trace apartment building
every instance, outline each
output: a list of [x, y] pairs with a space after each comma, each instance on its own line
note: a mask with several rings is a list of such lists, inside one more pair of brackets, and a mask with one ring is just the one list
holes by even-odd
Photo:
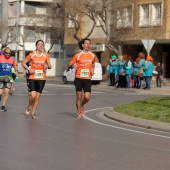
[[[56, 59], [64, 59], [64, 54], [62, 49], [63, 35], [56, 35], [55, 29], [56, 30], [62, 29], [62, 24], [60, 20], [54, 19], [51, 17], [51, 3], [55, 2], [55, 4], [61, 5], [62, 0], [0, 0], [0, 8], [1, 18], [8, 26], [5, 30], [1, 30], [1, 37], [4, 42], [7, 38], [7, 45], [12, 49], [12, 54], [20, 65], [24, 58], [31, 52], [35, 50], [35, 43], [38, 39], [42, 39], [45, 43], [45, 49], [50, 55], [52, 59], [52, 64], [54, 64], [54, 69], [56, 66]], [[56, 76], [56, 70], [52, 70], [53, 73], [49, 74]], [[21, 72], [23, 71], [21, 66], [20, 71]]]
[[[112, 13], [109, 14], [110, 18], [107, 23], [109, 27], [110, 40], [110, 44], [119, 43], [123, 44], [123, 53], [130, 54], [135, 61], [138, 53], [142, 51], [147, 55], [146, 49], [144, 47], [141, 40], [146, 39], [156, 40], [154, 45], [149, 54], [154, 58], [154, 65], [156, 66], [157, 62], [161, 62], [164, 69], [164, 78], [170, 78], [170, 67], [167, 66], [170, 61], [170, 26], [169, 22], [170, 18], [169, 12], [170, 14], [170, 0], [127, 0], [121, 0], [113, 1], [111, 0], [109, 7], [112, 6]], [[106, 35], [103, 31], [101, 26], [101, 22], [96, 21], [96, 25], [90, 37], [94, 46], [94, 51], [97, 55], [99, 60], [103, 67], [104, 75], [105, 73], [106, 67], [110, 56], [115, 53], [109, 49], [104, 47], [106, 39]], [[74, 46], [78, 43], [73, 37], [67, 35], [75, 34], [75, 23], [68, 19], [65, 29], [65, 34], [68, 36], [65, 36], [65, 46]], [[79, 32], [79, 36], [83, 38], [90, 32], [89, 28], [92, 23], [88, 17], [84, 15], [77, 16], [77, 13], [75, 13], [74, 18], [82, 22], [82, 28]], [[96, 0], [96, 7], [100, 0]], [[118, 40], [115, 43], [115, 38]]]
[[168, 65], [170, 61], [170, 36], [169, 32], [170, 30], [169, 19], [170, 21], [169, 15], [169, 11], [170, 7], [169, 5], [170, 1], [168, 0], [162, 1], [164, 0], [140, 0], [133, 3], [129, 1], [130, 2], [119, 1], [117, 4], [117, 13], [119, 18], [117, 22], [117, 29], [121, 29], [122, 33], [125, 38], [123, 39], [124, 43], [124, 53], [128, 53], [129, 54], [135, 59], [139, 51], [144, 51], [147, 55], [147, 53], [141, 42], [142, 39], [151, 39], [156, 40], [155, 44], [151, 50], [150, 54], [154, 59], [154, 65], [158, 64], [157, 63], [157, 62], [161, 62], [164, 69], [164, 77], [166, 78], [170, 78], [170, 69]]

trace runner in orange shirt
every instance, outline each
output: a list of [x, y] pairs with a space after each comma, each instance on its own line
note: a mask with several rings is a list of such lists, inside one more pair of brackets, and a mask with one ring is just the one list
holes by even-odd
[[[76, 105], [78, 113], [78, 119], [81, 119], [83, 114], [84, 114], [84, 105], [90, 100], [91, 94], [91, 79], [94, 73], [94, 64], [96, 59], [96, 55], [88, 50], [90, 50], [91, 39], [83, 39], [80, 44], [80, 49], [81, 47], [82, 51], [74, 55], [69, 64], [68, 67], [73, 67], [76, 69], [75, 76], [74, 84], [75, 84], [77, 98], [76, 99]], [[82, 89], [84, 92], [84, 98], [83, 96]]]
[[[50, 57], [47, 53], [43, 52], [44, 48], [44, 43], [42, 40], [38, 40], [36, 43], [36, 51], [33, 52], [28, 55], [22, 63], [22, 65], [25, 69], [29, 71], [30, 75], [29, 76], [29, 85], [31, 93], [29, 99], [29, 104], [26, 110], [25, 111], [25, 115], [28, 116], [31, 109], [32, 109], [32, 114], [31, 114], [33, 119], [39, 119], [37, 118], [39, 117], [35, 116], [35, 112], [39, 103], [39, 101], [42, 91], [44, 87], [46, 78], [46, 74], [45, 73], [46, 69], [51, 69]], [[26, 63], [28, 62], [29, 60], [31, 64], [31, 67], [28, 67]]]

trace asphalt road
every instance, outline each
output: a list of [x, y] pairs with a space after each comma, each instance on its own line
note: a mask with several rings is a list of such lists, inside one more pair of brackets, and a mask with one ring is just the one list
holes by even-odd
[[130, 126], [109, 120], [102, 115], [100, 115], [101, 111], [112, 106], [145, 98], [150, 96], [140, 94], [136, 94], [132, 92], [120, 92], [92, 87], [92, 96], [90, 102], [86, 105], [84, 118], [81, 121], [76, 119], [75, 94], [74, 85], [50, 84], [47, 83], [44, 89], [37, 112], [38, 120], [34, 120], [30, 117], [26, 117], [23, 113], [27, 106], [28, 96], [25, 83], [16, 83], [16, 89], [10, 98], [7, 104], [8, 112], [0, 112], [0, 170], [86, 170], [170, 170], [170, 165], [169, 161], [170, 153], [170, 134], [136, 127]]

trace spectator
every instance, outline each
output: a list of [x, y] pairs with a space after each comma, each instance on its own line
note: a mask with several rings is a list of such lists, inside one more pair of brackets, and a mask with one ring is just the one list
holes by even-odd
[[109, 69], [110, 77], [110, 86], [114, 86], [115, 84], [115, 75], [117, 72], [117, 68], [118, 64], [116, 60], [117, 58], [116, 54], [115, 56], [114, 54], [111, 58], [111, 60], [109, 64], [110, 65]]
[[123, 56], [123, 59], [118, 61], [118, 68], [119, 76], [118, 87], [125, 88], [126, 86], [126, 79], [125, 72], [125, 68], [127, 57], [127, 56], [125, 53]]
[[139, 84], [138, 88], [141, 88], [141, 81], [144, 80], [143, 73], [143, 69], [145, 66], [145, 54], [142, 52], [141, 51], [138, 55], [138, 59], [139, 57], [140, 59], [136, 61], [136, 66], [135, 67], [139, 69], [139, 71], [138, 74], [139, 72], [138, 76]]
[[139, 72], [139, 68], [136, 66], [139, 62], [140, 58], [138, 57], [137, 57], [135, 62], [134, 63], [134, 69], [133, 73], [134, 77], [133, 76], [134, 80], [134, 87], [137, 88], [139, 87], [139, 75], [138, 77]]
[[156, 80], [156, 85], [157, 87], [161, 87], [162, 81], [163, 70], [161, 65], [159, 61], [157, 64], [156, 71], [157, 71]]
[[133, 64], [132, 57], [131, 56], [127, 56], [126, 64], [125, 68], [126, 74], [126, 88], [130, 88], [131, 80], [131, 75], [133, 72], [133, 66], [132, 62]]
[[146, 79], [146, 89], [149, 90], [150, 90], [151, 86], [151, 79], [153, 72], [153, 58], [151, 56], [147, 56], [145, 68], [143, 68], [144, 72], [145, 73], [143, 73]]

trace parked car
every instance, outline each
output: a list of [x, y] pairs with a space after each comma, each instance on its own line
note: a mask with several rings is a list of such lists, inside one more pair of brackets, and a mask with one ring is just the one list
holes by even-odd
[[[97, 84], [101, 83], [99, 82], [102, 81], [102, 67], [100, 63], [95, 62], [94, 75], [93, 74], [91, 81], [93, 82], [91, 83]], [[70, 68], [66, 69], [63, 73], [63, 80], [64, 84], [68, 84], [68, 82], [74, 82], [75, 76], [75, 69], [73, 68]]]

